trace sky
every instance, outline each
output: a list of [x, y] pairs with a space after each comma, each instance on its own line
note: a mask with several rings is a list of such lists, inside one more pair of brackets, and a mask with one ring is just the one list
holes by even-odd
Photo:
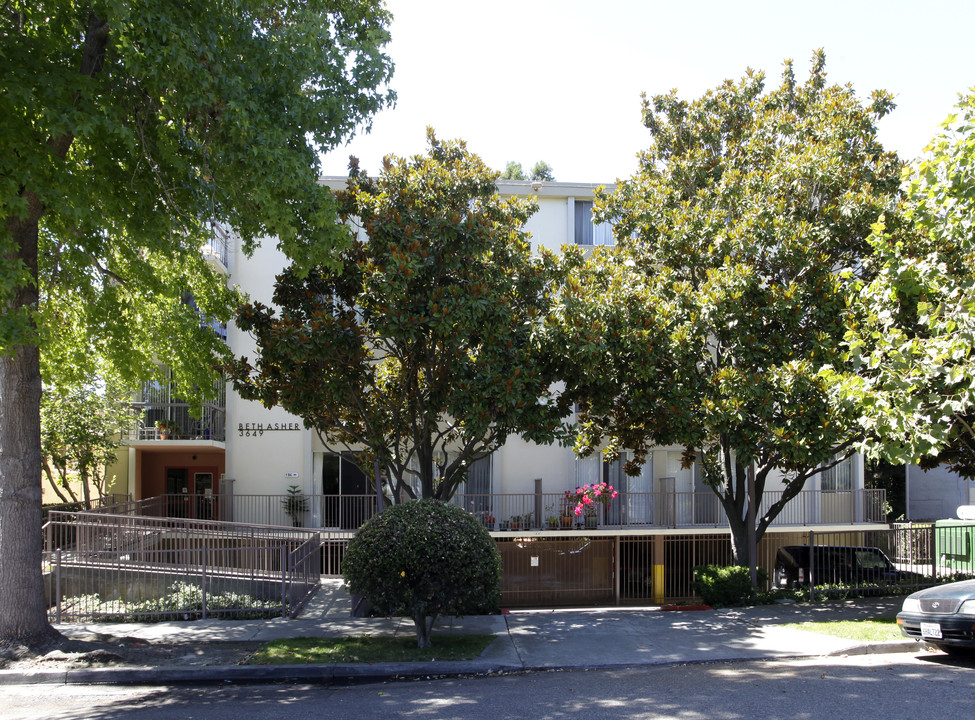
[[391, 86], [399, 94], [396, 106], [375, 116], [370, 133], [361, 128], [349, 144], [324, 156], [323, 174], [346, 176], [350, 153], [370, 175], [378, 172], [384, 155], [411, 156], [425, 151], [425, 128], [432, 125], [440, 139], [461, 138], [490, 166], [500, 170], [512, 159], [528, 169], [541, 159], [551, 164], [557, 182], [608, 183], [636, 172], [636, 154], [649, 145], [649, 133], [641, 124], [641, 92], [651, 96], [677, 89], [679, 96], [690, 101], [727, 79], [739, 79], [749, 67], [766, 72], [768, 88], [778, 85], [784, 59], [792, 58], [799, 82], [806, 78], [814, 49], [825, 49], [829, 80], [850, 85], [866, 100], [875, 88], [891, 91], [899, 107], [879, 123], [880, 141], [906, 159], [919, 157], [962, 93], [975, 85], [975, 3], [971, 0], [861, 0], [802, 2], [795, 0], [655, 1], [579, 0], [387, 0], [394, 17], [388, 51], [396, 66]]

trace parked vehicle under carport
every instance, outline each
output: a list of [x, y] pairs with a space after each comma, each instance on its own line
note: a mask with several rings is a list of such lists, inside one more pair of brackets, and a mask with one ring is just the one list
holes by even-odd
[[915, 573], [899, 570], [879, 548], [868, 546], [821, 546], [795, 545], [778, 548], [773, 574], [773, 588], [779, 589], [805, 587], [811, 585], [872, 586], [883, 587], [903, 585], [921, 581], [922, 577]]

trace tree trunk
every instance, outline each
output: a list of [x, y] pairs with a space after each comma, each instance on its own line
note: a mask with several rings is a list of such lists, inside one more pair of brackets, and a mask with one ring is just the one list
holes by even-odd
[[425, 648], [432, 647], [430, 635], [437, 616], [428, 618], [422, 610], [416, 610], [413, 617], [418, 644], [418, 648]]
[[91, 497], [88, 473], [83, 471], [81, 473], [81, 484], [83, 499], [86, 509], [91, 509]]
[[748, 544], [748, 534], [747, 523], [743, 520], [729, 516], [730, 537], [732, 549], [733, 561], [737, 566], [748, 567], [749, 563]]
[[[0, 641], [14, 641], [38, 648], [60, 636], [48, 623], [41, 564], [42, 543], [41, 526], [41, 489], [42, 459], [40, 433], [41, 377], [37, 342], [9, 347], [9, 354], [0, 358]], [[23, 262], [30, 274], [31, 282], [17, 288], [2, 311], [12, 317], [25, 310], [34, 311], [38, 303], [37, 280], [38, 221], [7, 218], [5, 224], [17, 248], [3, 257], [9, 267]]]

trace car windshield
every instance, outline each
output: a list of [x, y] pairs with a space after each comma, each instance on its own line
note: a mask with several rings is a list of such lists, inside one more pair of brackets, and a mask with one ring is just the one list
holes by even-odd
[[886, 559], [878, 552], [870, 550], [857, 550], [856, 555], [857, 561], [860, 567], [866, 569], [886, 569], [888, 566]]

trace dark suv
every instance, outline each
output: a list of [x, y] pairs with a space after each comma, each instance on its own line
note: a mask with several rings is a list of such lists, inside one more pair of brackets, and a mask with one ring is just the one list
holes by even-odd
[[800, 586], [831, 584], [844, 585], [885, 585], [904, 584], [918, 578], [914, 574], [898, 570], [878, 547], [862, 546], [809, 546], [783, 546], [778, 550], [773, 575], [773, 588], [794, 588]]

